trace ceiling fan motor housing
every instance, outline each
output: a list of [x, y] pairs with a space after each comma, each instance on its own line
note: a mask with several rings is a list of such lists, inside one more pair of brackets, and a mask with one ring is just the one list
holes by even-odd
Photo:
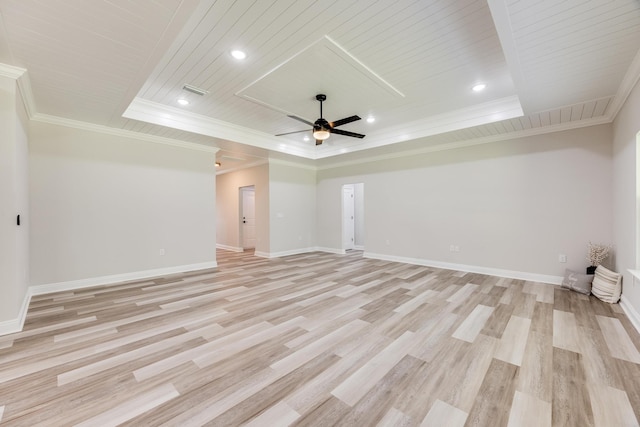
[[[313, 123], [299, 117], [291, 115], [287, 116], [311, 126], [313, 130], [313, 135], [316, 140], [316, 145], [322, 144], [322, 141], [327, 139], [333, 133], [345, 136], [360, 138], [364, 138], [365, 135], [347, 131], [340, 130], [334, 128], [362, 119], [356, 115], [348, 117], [332, 122], [328, 122], [323, 116], [323, 102], [327, 98], [325, 94], [317, 94], [315, 98], [320, 102], [320, 118]], [[296, 131], [275, 135], [278, 136], [287, 135], [293, 133], [305, 132], [303, 131]]]
[[322, 129], [327, 130], [331, 129], [331, 126], [328, 121], [323, 118], [319, 118], [314, 124], [314, 130], [317, 130]]

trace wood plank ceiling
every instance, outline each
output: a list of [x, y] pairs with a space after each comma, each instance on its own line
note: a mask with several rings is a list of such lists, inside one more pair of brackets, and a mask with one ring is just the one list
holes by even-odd
[[[71, 120], [219, 147], [248, 161], [286, 153], [310, 159], [320, 159], [356, 151], [414, 141], [443, 146], [454, 141], [480, 140], [521, 131], [531, 133], [610, 122], [638, 77], [640, 69], [640, 4], [634, 0], [605, 1], [529, 2], [514, 0], [380, 0], [376, 2], [291, 0], [264, 2], [228, 0], [146, 0], [136, 1], [0, 0], [0, 62], [26, 69], [32, 89], [34, 117], [44, 120]], [[376, 119], [373, 124], [363, 120], [346, 125], [343, 129], [368, 135], [362, 140], [334, 135], [321, 147], [303, 139], [310, 131], [276, 138], [275, 134], [306, 129], [304, 125], [286, 116], [292, 114], [313, 122], [320, 114], [315, 94], [326, 92], [325, 115], [330, 121], [355, 114]], [[204, 97], [182, 90], [186, 83], [207, 90]], [[243, 49], [249, 57], [237, 62], [228, 53], [233, 49]], [[470, 90], [477, 82], [488, 85], [482, 93]], [[189, 106], [178, 106], [177, 99], [188, 99]]]

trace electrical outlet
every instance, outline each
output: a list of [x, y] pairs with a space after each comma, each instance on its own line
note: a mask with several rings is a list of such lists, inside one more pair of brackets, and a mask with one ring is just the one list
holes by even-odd
[[165, 254], [165, 249], [160, 249], [159, 251], [159, 255], [162, 256], [166, 255]]
[[558, 260], [561, 263], [565, 263], [567, 262], [567, 258], [566, 254], [560, 254], [559, 253]]

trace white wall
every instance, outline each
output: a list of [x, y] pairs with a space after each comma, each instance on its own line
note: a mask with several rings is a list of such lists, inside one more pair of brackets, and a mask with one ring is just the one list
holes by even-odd
[[[562, 276], [565, 267], [582, 270], [586, 267], [586, 249], [588, 240], [609, 244], [612, 240], [611, 181], [611, 125], [588, 128], [480, 145], [461, 149], [442, 151], [318, 171], [318, 246], [340, 248], [340, 186], [346, 183], [363, 182], [366, 189], [365, 219], [366, 253], [391, 257], [433, 261], [550, 276]], [[559, 253], [567, 254], [567, 264], [557, 262]], [[450, 245], [459, 246], [459, 252], [450, 252]]]
[[31, 285], [48, 284], [186, 266], [215, 264], [215, 153], [184, 148], [32, 121], [30, 131], [31, 266]]
[[316, 221], [316, 170], [271, 159], [269, 170], [270, 230], [270, 254], [275, 255], [298, 252], [302, 250], [316, 247], [315, 225]]
[[237, 250], [242, 250], [242, 243], [240, 239], [240, 187], [255, 186], [256, 243], [256, 252], [269, 252], [269, 164], [264, 164], [258, 166], [218, 175], [216, 184], [217, 190], [216, 206], [217, 212], [217, 242], [220, 247]]
[[623, 300], [632, 306], [636, 313], [640, 313], [640, 285], [634, 283], [633, 277], [629, 274], [628, 269], [636, 269], [640, 267], [637, 250], [638, 240], [638, 189], [636, 185], [638, 172], [638, 166], [637, 134], [640, 130], [640, 85], [636, 84], [625, 104], [614, 120], [613, 129], [613, 206], [614, 213], [613, 226], [614, 241], [616, 248], [615, 269], [623, 274]]
[[[29, 254], [28, 237], [29, 233], [28, 178], [28, 144], [25, 110], [14, 79], [0, 76], [0, 201], [0, 254], [0, 333], [18, 330], [21, 326], [19, 320], [27, 292], [29, 280], [28, 274]], [[19, 213], [21, 217], [21, 226], [17, 226], [16, 218]]]

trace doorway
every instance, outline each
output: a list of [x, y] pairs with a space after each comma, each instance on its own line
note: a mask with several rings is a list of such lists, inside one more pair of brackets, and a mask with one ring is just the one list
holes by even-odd
[[346, 184], [342, 186], [342, 248], [345, 250], [364, 250], [365, 233], [364, 220], [364, 183], [356, 183], [354, 184]]
[[342, 189], [342, 246], [344, 250], [349, 250], [355, 248], [355, 193], [353, 185], [344, 185]]
[[256, 238], [255, 219], [255, 186], [240, 187], [240, 238], [243, 250], [251, 249], [255, 249]]

